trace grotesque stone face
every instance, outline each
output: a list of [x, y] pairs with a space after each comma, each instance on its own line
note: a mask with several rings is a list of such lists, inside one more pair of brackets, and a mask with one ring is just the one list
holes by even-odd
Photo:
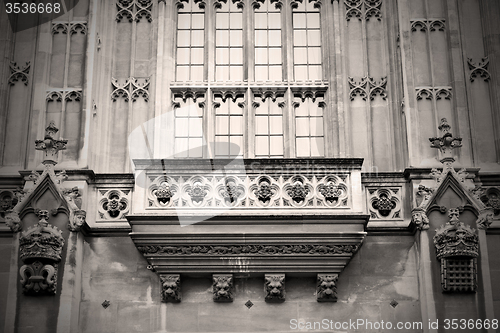
[[338, 279], [338, 274], [318, 274], [317, 281], [317, 301], [320, 302], [331, 301], [335, 302], [337, 299], [337, 290], [336, 283]]
[[265, 274], [265, 289], [266, 295], [265, 300], [268, 302], [283, 302], [285, 299], [285, 274], [276, 274], [270, 275]]
[[232, 275], [219, 275], [213, 274], [213, 297], [214, 301], [219, 302], [233, 302], [233, 284]]
[[162, 287], [161, 295], [162, 297], [162, 301], [167, 302], [180, 302], [181, 298], [180, 289], [180, 275], [166, 275], [160, 276]]

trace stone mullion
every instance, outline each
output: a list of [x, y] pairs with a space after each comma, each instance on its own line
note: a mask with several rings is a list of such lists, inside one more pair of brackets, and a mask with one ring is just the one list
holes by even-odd
[[[432, 261], [430, 251], [429, 231], [427, 230], [418, 230], [416, 233], [419, 259], [418, 257], [419, 264], [418, 271], [420, 302], [422, 322], [427, 323], [436, 321], [437, 317], [433, 292], [434, 288], [433, 286], [432, 267]], [[437, 329], [432, 329], [427, 325], [423, 325], [423, 332], [428, 333], [437, 333]]]
[[332, 89], [334, 80], [333, 78], [335, 71], [331, 70], [334, 68], [330, 55], [335, 52], [329, 52], [333, 44], [331, 38], [333, 32], [327, 18], [331, 16], [331, 4], [325, 3], [320, 9], [320, 23], [322, 43], [321, 47], [323, 68], [322, 69], [322, 81], [327, 80], [329, 89], [327, 91], [324, 98], [326, 105], [324, 109], [323, 119], [324, 125], [324, 157], [333, 157], [335, 148], [333, 147], [338, 140], [338, 135], [333, 132], [338, 129], [336, 118], [337, 116], [334, 111], [334, 106], [335, 102], [333, 97], [333, 93]]
[[[136, 46], [137, 30], [137, 22], [135, 19], [131, 22], [132, 26], [131, 39], [130, 52], [129, 75], [131, 82], [129, 86], [129, 91], [131, 95], [133, 90], [133, 85], [132, 83], [134, 79], [135, 73]], [[133, 128], [133, 112], [135, 103], [130, 99], [128, 103], [127, 129], [127, 133], [131, 133]], [[131, 172], [131, 166], [128, 162], [130, 159], [130, 154], [128, 149], [125, 150], [124, 172]], [[125, 142], [121, 144], [126, 144]]]
[[288, 34], [286, 40], [286, 44], [282, 45], [284, 49], [285, 55], [283, 61], [283, 69], [286, 74], [283, 79], [288, 82], [288, 88], [284, 96], [286, 103], [283, 113], [283, 122], [284, 126], [283, 131], [284, 158], [296, 157], [295, 142], [295, 111], [293, 105], [293, 94], [290, 88], [290, 83], [294, 82], [295, 78], [293, 75], [293, 39], [292, 8], [289, 2], [287, 0], [282, 7], [281, 11], [282, 19], [282, 23], [284, 22], [282, 33]]
[[[329, 50], [323, 50], [327, 55], [329, 66], [329, 74], [327, 78], [329, 87], [326, 101], [329, 109], [328, 112], [330, 114], [327, 121], [327, 128], [331, 128], [335, 130], [333, 134], [328, 134], [328, 157], [341, 157], [344, 150], [344, 131], [342, 118], [343, 118], [344, 105], [339, 101], [343, 95], [342, 93], [343, 81], [337, 79], [338, 69], [338, 65], [341, 61], [338, 54], [340, 48], [339, 41], [340, 40], [339, 33], [340, 22], [338, 1], [335, 1], [331, 4], [325, 3], [325, 9], [326, 17], [323, 21], [328, 40]], [[328, 23], [327, 17], [334, 17]]]
[[[177, 40], [177, 16], [178, 11], [174, 1], [163, 1], [159, 3], [160, 8], [159, 11], [163, 10], [164, 20], [163, 27], [165, 35], [158, 34], [158, 39], [162, 39], [161, 45], [163, 45], [161, 52], [157, 54], [160, 64], [159, 68], [162, 78], [157, 74], [157, 93], [154, 100], [158, 101], [161, 100], [160, 109], [154, 108], [159, 121], [154, 122], [158, 124], [155, 130], [155, 151], [159, 154], [156, 158], [163, 156], [172, 156], [174, 153], [174, 144], [161, 144], [164, 142], [175, 142], [174, 123], [175, 120], [173, 103], [174, 101], [172, 93], [170, 89], [171, 84], [175, 79], [175, 52]], [[158, 49], [161, 47], [159, 42]], [[160, 21], [158, 25], [160, 28]], [[170, 110], [170, 112], [165, 111]]]
[[[165, 33], [165, 19], [166, 13], [172, 13], [172, 7], [170, 11], [166, 11], [166, 1], [158, 1], [158, 17], [156, 21], [156, 24], [158, 28], [157, 41], [156, 75], [156, 86], [155, 84], [156, 91], [154, 103], [154, 119], [155, 117], [154, 128], [153, 157], [157, 158], [162, 155], [160, 151], [161, 135], [161, 120], [160, 116], [163, 109], [164, 96], [170, 96], [170, 94], [163, 91], [164, 87], [163, 83], [164, 83], [164, 41], [168, 41], [173, 39], [172, 33], [172, 29], [166, 29], [167, 33]], [[169, 3], [171, 7], [171, 2], [169, 2]], [[165, 75], [166, 78], [169, 75]], [[165, 105], [169, 105], [167, 102]]]

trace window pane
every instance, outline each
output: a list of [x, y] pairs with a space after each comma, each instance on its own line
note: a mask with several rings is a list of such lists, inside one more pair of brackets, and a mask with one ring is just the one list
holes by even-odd
[[178, 31], [177, 38], [177, 45], [180, 46], [190, 46], [190, 31]]
[[274, 81], [282, 81], [282, 70], [281, 66], [270, 66], [269, 69], [269, 80]]
[[216, 46], [229, 46], [229, 31], [227, 30], [217, 30], [216, 33]]
[[[202, 48], [192, 48], [191, 51], [191, 63], [194, 64], [203, 64], [204, 62], [204, 49]], [[178, 54], [178, 61], [179, 59], [179, 52]]]
[[273, 117], [269, 117], [270, 123], [270, 134], [281, 134], [283, 133], [282, 122], [282, 117], [280, 116], [271, 116]]
[[229, 66], [217, 66], [216, 69], [216, 80], [219, 81], [228, 81], [229, 79]]
[[323, 125], [324, 127], [323, 118], [321, 117], [311, 117], [310, 120], [311, 129], [310, 130], [311, 136], [323, 136]]
[[229, 137], [227, 136], [216, 136], [215, 154], [219, 156], [228, 156], [229, 154]]
[[268, 63], [267, 54], [267, 49], [265, 48], [256, 48], [255, 51], [255, 63], [258, 64], [266, 64]]
[[243, 52], [242, 48], [231, 48], [230, 51], [230, 64], [242, 64], [243, 62]]
[[321, 58], [321, 48], [317, 47], [309, 47], [308, 50], [308, 60], [309, 64], [320, 64], [322, 63]]
[[302, 102], [296, 109], [296, 116], [307, 116], [309, 115], [307, 105], [304, 105]]
[[234, 136], [230, 138], [232, 145], [230, 145], [230, 154], [231, 156], [235, 156], [239, 155], [240, 151], [244, 150], [243, 149], [243, 137], [241, 136]]
[[311, 30], [307, 31], [307, 41], [309, 46], [321, 46], [320, 33], [320, 31], [318, 30]]
[[255, 45], [258, 46], [267, 46], [267, 30], [259, 30], [255, 31]]
[[242, 21], [243, 23], [242, 13], [231, 13], [230, 20], [230, 29], [242, 29]]
[[236, 103], [230, 102], [232, 103], [228, 103], [229, 105], [229, 113], [232, 115], [241, 115], [243, 114], [243, 110], [242, 108], [238, 106], [238, 104], [241, 100], [242, 99], [237, 99]]
[[304, 13], [294, 13], [293, 16], [293, 28], [306, 28], [306, 14]]
[[182, 136], [188, 136], [188, 118], [178, 118], [176, 119], [175, 120], [175, 133], [177, 137]]
[[216, 48], [216, 64], [229, 64], [229, 49], [227, 48]]
[[216, 15], [216, 29], [228, 29], [229, 27], [229, 13], [223, 13], [217, 12]]
[[242, 46], [242, 31], [240, 30], [231, 30], [230, 33], [230, 45], [233, 46]]
[[268, 128], [268, 117], [266, 116], [257, 116], [256, 119], [256, 134], [267, 134], [269, 133]]
[[309, 136], [309, 118], [296, 118], [296, 135], [299, 136]]
[[222, 102], [221, 98], [217, 98], [216, 101], [217, 102], [219, 103], [219, 107], [215, 108], [216, 112], [216, 114], [229, 114], [229, 108], [228, 103], [226, 103]]
[[271, 136], [270, 139], [270, 155], [275, 156], [283, 156], [283, 137], [281, 136]]
[[256, 155], [263, 155], [268, 156], [269, 154], [269, 144], [268, 139], [270, 139], [266, 136], [257, 136], [256, 139], [255, 144], [256, 142]]
[[281, 46], [281, 31], [279, 30], [270, 30], [269, 33], [269, 46]]
[[255, 13], [255, 28], [258, 29], [267, 29], [267, 14], [265, 13]]
[[274, 103], [270, 103], [270, 114], [277, 115], [281, 115], [282, 113], [282, 108], [278, 106], [278, 102]]
[[311, 103], [309, 108], [309, 112], [311, 116], [322, 116], [323, 112], [323, 108], [317, 106], [317, 104], [315, 104]]
[[200, 137], [203, 135], [202, 126], [202, 118], [189, 118], [189, 136], [192, 137]]
[[322, 76], [322, 73], [321, 66], [309, 66], [309, 79], [312, 80], [321, 80]]
[[295, 80], [299, 81], [302, 80], [307, 80], [307, 66], [294, 66], [295, 70]]
[[190, 62], [190, 49], [188, 48], [178, 48], [177, 51], [177, 64], [189, 64]]
[[320, 27], [320, 17], [319, 13], [307, 13], [307, 28], [312, 29], [319, 29]]
[[203, 157], [203, 148], [202, 139], [200, 138], [190, 138], [189, 141], [189, 157]]
[[267, 66], [256, 66], [255, 69], [255, 80], [258, 81], [267, 81], [268, 79], [268, 70]]
[[296, 138], [296, 153], [298, 157], [310, 156], [309, 139], [308, 137], [304, 138]]
[[307, 64], [307, 48], [300, 48], [296, 47], [295, 49], [294, 47], [294, 63], [297, 64]]
[[193, 31], [192, 32], [192, 37], [191, 46], [204, 46], [204, 31], [202, 30], [195, 30]]
[[196, 81], [203, 81], [203, 66], [192, 66], [191, 69], [191, 80]]
[[177, 66], [176, 80], [179, 81], [188, 81], [189, 79], [189, 67], [187, 66]]
[[217, 116], [216, 119], [216, 133], [217, 135], [222, 134], [229, 134], [228, 130], [229, 128], [229, 117], [227, 116]]
[[233, 81], [242, 81], [243, 79], [243, 67], [241, 66], [231, 66], [230, 69], [230, 80]]
[[233, 135], [242, 135], [243, 133], [243, 117], [241, 116], [231, 116], [230, 123], [230, 134]]
[[281, 22], [280, 13], [269, 13], [269, 28], [272, 29], [280, 29], [281, 27]]
[[179, 12], [178, 19], [178, 29], [190, 29], [190, 14], [180, 14]]
[[270, 48], [269, 51], [269, 63], [272, 64], [281, 64], [281, 48]]
[[204, 14], [192, 14], [192, 29], [204, 29]]
[[321, 138], [311, 138], [311, 155], [309, 156], [324, 156], [324, 140], [321, 136]]

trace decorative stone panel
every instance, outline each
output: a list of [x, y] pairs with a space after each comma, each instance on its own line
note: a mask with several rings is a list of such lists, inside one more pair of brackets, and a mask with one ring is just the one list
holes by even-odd
[[265, 274], [265, 302], [285, 302], [285, 274]]
[[316, 293], [318, 302], [337, 302], [337, 288], [336, 284], [338, 280], [338, 274], [317, 274], [317, 288]]
[[233, 274], [213, 274], [213, 300], [216, 302], [233, 302]]
[[402, 207], [401, 192], [403, 190], [399, 187], [379, 188], [367, 187], [367, 203], [371, 218], [371, 219], [388, 220], [401, 220], [403, 216], [402, 213]]
[[98, 189], [98, 193], [100, 198], [98, 202], [98, 213], [97, 220], [104, 221], [117, 221], [124, 220], [130, 209], [130, 190], [110, 189]]
[[160, 275], [161, 287], [161, 298], [163, 302], [181, 302], [181, 283], [179, 274], [174, 274], [172, 275]]

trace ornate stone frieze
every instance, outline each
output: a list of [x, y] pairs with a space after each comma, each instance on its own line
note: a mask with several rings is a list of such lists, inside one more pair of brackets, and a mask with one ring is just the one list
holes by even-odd
[[265, 285], [264, 289], [265, 293], [265, 302], [285, 302], [285, 274], [265, 274]]
[[176, 206], [178, 202], [178, 199], [176, 195], [179, 191], [177, 183], [172, 177], [161, 176], [159, 177], [152, 177], [152, 183], [149, 187], [148, 192], [148, 197], [149, 207], [163, 207]]
[[85, 21], [72, 21], [70, 22], [53, 22], [51, 31], [53, 35], [61, 33], [62, 34], [66, 34], [70, 33], [70, 35], [78, 34], [79, 33], [85, 35], [87, 34], [87, 22]]
[[307, 204], [309, 198], [311, 198], [313, 189], [306, 178], [303, 176], [293, 176], [286, 182], [283, 188], [285, 196], [284, 201], [285, 205], [294, 205], [303, 206]]
[[419, 31], [427, 32], [428, 31], [444, 31], [446, 27], [445, 24], [445, 20], [443, 19], [413, 19], [415, 20], [410, 20], [411, 30], [412, 31], [414, 32]]
[[470, 72], [469, 77], [471, 82], [475, 82], [474, 81], [477, 77], [481, 77], [484, 81], [489, 81], [490, 77], [490, 74], [487, 68], [488, 68], [489, 63], [489, 59], [487, 56], [482, 58], [480, 62], [476, 63], [474, 62], [472, 58], [467, 58], [467, 62], [469, 67]]
[[218, 256], [222, 255], [227, 256], [255, 255], [268, 256], [277, 256], [294, 254], [297, 255], [325, 255], [342, 254], [347, 255], [356, 253], [359, 247], [356, 245], [335, 245], [287, 244], [271, 245], [250, 244], [246, 245], [199, 245], [194, 246], [186, 245], [156, 245], [138, 246], [138, 250], [145, 255], [156, 254], [181, 255], [196, 256], [200, 255], [205, 256]]
[[181, 283], [179, 274], [173, 274], [171, 275], [160, 275], [161, 287], [161, 300], [164, 302], [181, 302]]
[[207, 178], [200, 176], [194, 176], [189, 178], [186, 182], [183, 187], [183, 192], [187, 194], [186, 203], [187, 205], [196, 207], [200, 207], [212, 204], [212, 187], [211, 183]]
[[37, 210], [36, 213], [40, 220], [37, 224], [23, 232], [19, 240], [20, 247], [19, 252], [20, 258], [25, 264], [20, 268], [21, 282], [23, 288], [23, 292], [27, 294], [55, 294], [57, 283], [57, 265], [61, 258], [62, 249], [64, 245], [64, 240], [62, 236], [62, 232], [48, 223], [49, 213], [47, 210]]
[[133, 103], [141, 96], [147, 103], [149, 100], [149, 88], [150, 78], [137, 78], [131, 77], [123, 80], [119, 80], [112, 77], [112, 84], [113, 90], [111, 94], [111, 98], [114, 102], [119, 98], [123, 97], [127, 103], [131, 99]]
[[10, 69], [10, 75], [8, 79], [8, 83], [13, 86], [17, 81], [21, 80], [27, 87], [28, 84], [28, 77], [30, 69], [30, 61], [26, 62], [25, 66], [21, 67], [22, 66], [17, 66], [16, 62], [11, 61], [9, 65]]
[[368, 96], [373, 101], [378, 94], [385, 101], [387, 97], [387, 92], [386, 88], [387, 84], [387, 77], [383, 77], [378, 81], [371, 77], [365, 76], [356, 81], [352, 77], [348, 77], [349, 88], [350, 90], [349, 95], [352, 102], [356, 97], [360, 97], [366, 101]]
[[76, 101], [81, 101], [82, 97], [82, 91], [77, 89], [71, 89], [67, 90], [53, 90], [47, 91], [46, 96], [46, 101], [48, 102], [52, 102], [56, 101], [60, 102], [64, 100], [67, 102]]
[[348, 202], [348, 188], [345, 182], [346, 178], [342, 179], [341, 177], [334, 175], [329, 175], [319, 180], [316, 191], [318, 200], [318, 204], [321, 206], [334, 207], [338, 207], [347, 206]]
[[152, 7], [152, 0], [117, 0], [116, 4], [117, 8], [116, 21], [119, 22], [124, 18], [128, 19], [129, 22], [139, 22], [143, 18], [147, 19], [148, 22], [152, 22], [152, 17], [151, 13]]
[[44, 151], [44, 161], [48, 161], [51, 163], [56, 164], [58, 152], [61, 150], [65, 150], [68, 140], [59, 139], [59, 140], [55, 139], [55, 134], [59, 131], [54, 122], [51, 121], [45, 131], [45, 135], [44, 140], [35, 140], [35, 149]]
[[338, 274], [317, 274], [317, 285], [316, 294], [318, 302], [337, 302], [337, 288], [336, 284], [338, 280]]
[[450, 87], [416, 87], [416, 97], [417, 101], [425, 99], [428, 100], [439, 100], [443, 99], [450, 100], [452, 96], [452, 88]]
[[233, 302], [233, 292], [234, 294], [233, 285], [233, 274], [213, 274], [213, 300], [216, 302]]
[[118, 190], [120, 189], [106, 190], [102, 189], [98, 191], [101, 197], [99, 201], [98, 209], [99, 219], [102, 220], [122, 220], [126, 216], [129, 211], [130, 207], [129, 190]]
[[51, 31], [52, 35], [59, 34], [59, 33], [63, 34], [67, 34], [68, 33], [68, 29], [69, 23], [67, 22], [52, 22], [52, 26]]
[[245, 195], [245, 187], [242, 183], [241, 179], [237, 177], [229, 176], [230, 177], [224, 177], [223, 183], [222, 181], [216, 186], [216, 190], [221, 200], [216, 200], [216, 204], [223, 203], [227, 206], [235, 206], [244, 199]]
[[370, 214], [372, 219], [401, 219], [402, 217], [401, 211], [402, 207], [401, 198], [401, 188], [368, 188], [368, 199]]
[[272, 205], [278, 196], [279, 190], [279, 186], [274, 179], [268, 176], [259, 176], [253, 183], [249, 188], [256, 200], [251, 201], [250, 205], [260, 205], [265, 207]]
[[375, 18], [380, 21], [382, 16], [381, 9], [382, 4], [382, 0], [344, 0], [344, 4], [346, 8], [346, 20], [349, 21], [353, 18], [358, 18], [358, 20], [364, 19], [368, 21], [370, 18]]

